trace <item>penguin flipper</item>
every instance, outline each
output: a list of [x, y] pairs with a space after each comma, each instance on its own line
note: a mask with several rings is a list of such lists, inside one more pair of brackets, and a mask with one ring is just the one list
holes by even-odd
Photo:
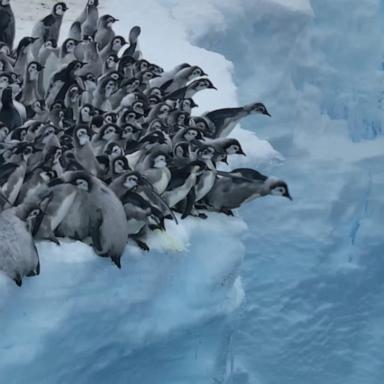
[[103, 248], [101, 242], [100, 235], [101, 231], [100, 230], [101, 226], [103, 223], [103, 219], [102, 214], [100, 209], [96, 209], [97, 218], [93, 221], [91, 221], [90, 228], [90, 233], [92, 240], [93, 247], [94, 247], [97, 252], [102, 252]]
[[79, 21], [75, 21], [71, 26], [69, 33], [69, 38], [71, 38], [80, 41], [81, 39], [81, 24]]

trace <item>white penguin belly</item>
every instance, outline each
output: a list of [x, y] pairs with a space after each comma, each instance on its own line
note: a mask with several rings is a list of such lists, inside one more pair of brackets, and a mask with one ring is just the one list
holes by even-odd
[[54, 230], [59, 226], [64, 219], [72, 205], [76, 196], [76, 191], [75, 191], [70, 194], [70, 195], [66, 196], [57, 210], [53, 216], [52, 214], [51, 225], [51, 229]]
[[196, 187], [196, 197], [195, 201], [199, 201], [200, 200], [208, 194], [213, 187], [215, 182], [216, 176], [214, 172], [210, 171], [204, 171], [204, 172]]

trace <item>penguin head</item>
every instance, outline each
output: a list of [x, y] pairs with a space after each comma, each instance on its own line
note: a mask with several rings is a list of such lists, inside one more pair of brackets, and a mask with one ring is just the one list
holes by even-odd
[[119, 129], [117, 125], [113, 124], [108, 124], [104, 125], [100, 132], [100, 136], [103, 140], [107, 141], [111, 141], [114, 140], [117, 136]]
[[43, 220], [45, 215], [47, 214], [47, 210], [50, 203], [53, 197], [53, 193], [51, 191], [39, 201], [27, 206], [25, 213], [25, 219], [27, 230], [32, 234], [33, 238], [37, 233]]
[[53, 14], [56, 16], [63, 16], [64, 14], [68, 9], [67, 5], [63, 2], [58, 2], [60, 3], [56, 3], [53, 8]]
[[88, 0], [87, 5], [88, 8], [97, 8], [99, 5], [99, 1], [97, 0]]
[[163, 153], [159, 153], [152, 156], [152, 164], [153, 168], [157, 168], [159, 169], [167, 167], [167, 165], [168, 157]]
[[237, 154], [246, 156], [241, 146], [241, 145], [237, 139], [228, 139], [224, 147], [226, 154], [229, 155]]
[[80, 172], [75, 172], [75, 174], [71, 177], [69, 182], [73, 185], [78, 189], [86, 192], [90, 192], [92, 187], [92, 182], [90, 176], [85, 172], [84, 172], [78, 171]]
[[159, 98], [160, 100], [163, 96], [161, 89], [157, 87], [154, 87], [149, 89], [147, 95], [150, 96], [155, 96]]
[[69, 38], [65, 40], [62, 46], [63, 54], [65, 55], [71, 53], [73, 53], [76, 47], [79, 43], [80, 42], [72, 38]]
[[252, 111], [256, 113], [262, 114], [271, 117], [270, 113], [268, 111], [263, 103], [255, 103], [252, 107]]
[[199, 131], [204, 133], [204, 136], [211, 138], [215, 137], [216, 133], [216, 130], [214, 125], [209, 123], [204, 117], [194, 117], [193, 120], [195, 124], [195, 127], [200, 130]]
[[198, 79], [190, 84], [188, 87], [190, 87], [197, 91], [208, 89], [213, 89], [217, 90], [217, 89], [212, 83], [209, 79]]
[[164, 72], [164, 69], [161, 67], [155, 64], [151, 63], [148, 68], [148, 70], [152, 72], [157, 77], [161, 76]]
[[112, 166], [113, 173], [117, 175], [122, 174], [130, 170], [129, 164], [127, 158], [124, 156], [118, 156], [120, 157], [116, 157], [113, 161]]
[[140, 175], [136, 172], [130, 172], [124, 177], [123, 186], [129, 190], [133, 190], [134, 189], [141, 183], [141, 179]]
[[82, 67], [86, 65], [87, 64], [78, 60], [74, 60], [68, 64], [67, 68], [68, 72], [72, 74], [73, 76], [77, 76], [79, 71], [80, 71]]
[[162, 119], [163, 120], [167, 119], [171, 111], [171, 107], [166, 103], [165, 102], [158, 105], [158, 118]]
[[0, 122], [0, 141], [1, 143], [4, 142], [4, 141], [9, 134], [9, 129], [4, 124]]
[[188, 128], [185, 132], [183, 136], [184, 139], [189, 142], [196, 140], [201, 140], [202, 138], [201, 132], [196, 128]]
[[118, 117], [117, 113], [113, 112], [109, 112], [105, 114], [104, 113], [103, 117], [105, 124], [116, 124], [118, 119]]
[[145, 114], [144, 105], [144, 103], [142, 101], [138, 100], [132, 104], [132, 110], [141, 116]]
[[123, 150], [118, 144], [114, 142], [109, 142], [111, 143], [108, 143], [104, 150], [105, 154], [109, 155], [112, 158], [110, 159], [114, 159], [120, 157], [124, 155], [124, 151]]
[[126, 43], [126, 42], [123, 36], [116, 36], [112, 39], [111, 43], [111, 47], [114, 52], [119, 52], [119, 51]]
[[91, 120], [95, 113], [93, 106], [90, 104], [86, 104], [82, 106], [80, 110], [81, 122], [86, 123], [90, 123]]
[[27, 76], [29, 79], [30, 80], [37, 80], [39, 75], [39, 71], [40, 72], [45, 68], [41, 64], [36, 61], [33, 61], [29, 63], [27, 67]]
[[10, 2], [10, 0], [1, 0], [0, 3], [0, 7], [5, 7], [9, 6]]
[[6, 89], [9, 85], [13, 83], [13, 81], [11, 75], [7, 73], [1, 73], [0, 76], [0, 90]]
[[209, 145], [206, 145], [198, 149], [197, 154], [198, 159], [200, 159], [204, 161], [208, 161], [213, 159], [215, 157], [216, 153], [216, 151], [214, 147]]
[[190, 68], [190, 73], [188, 77], [188, 81], [191, 81], [195, 79], [200, 77], [207, 76], [207, 75], [201, 68], [197, 66], [194, 66]]
[[106, 79], [103, 85], [104, 89], [104, 94], [106, 98], [109, 98], [112, 94], [116, 92], [118, 87], [117, 86], [117, 82], [113, 78], [109, 78], [107, 79]]
[[135, 68], [137, 72], [144, 72], [148, 70], [150, 65], [150, 64], [147, 60], [141, 59], [135, 63]]
[[57, 41], [54, 39], [50, 39], [45, 42], [44, 42], [43, 46], [47, 49], [53, 49], [57, 48]]
[[120, 133], [119, 138], [125, 140], [133, 140], [134, 134], [136, 132], [136, 128], [131, 124], [126, 124], [124, 125], [123, 125], [120, 131]]
[[62, 156], [62, 148], [58, 146], [52, 146], [48, 151], [45, 157], [45, 161], [52, 161], [53, 164], [58, 164]]
[[136, 78], [133, 78], [123, 82], [122, 86], [127, 94], [132, 93], [140, 86], [140, 80]]
[[190, 114], [193, 108], [198, 107], [198, 106], [194, 101], [192, 98], [186, 98], [178, 101], [178, 109], [182, 111], [184, 111]]
[[105, 61], [105, 64], [108, 70], [109, 69], [116, 68], [116, 66], [119, 60], [117, 55], [115, 54], [109, 54]]
[[74, 139], [81, 147], [90, 142], [90, 135], [88, 127], [84, 125], [85, 126], [79, 125], [74, 131]]
[[280, 196], [285, 197], [291, 200], [292, 200], [292, 198], [289, 192], [288, 186], [287, 183], [281, 180], [273, 180], [270, 184], [269, 186], [270, 194], [276, 196]]
[[72, 84], [69, 88], [66, 95], [69, 100], [70, 101], [74, 103], [78, 102], [79, 100], [79, 98], [83, 92], [83, 91], [78, 84]]
[[100, 19], [100, 21], [103, 27], [106, 28], [111, 28], [113, 24], [119, 20], [110, 15], [103, 15]]
[[158, 97], [154, 95], [148, 97], [148, 103], [150, 107], [152, 107], [158, 104], [162, 101], [162, 97]]
[[52, 180], [57, 178], [58, 176], [57, 172], [55, 170], [51, 169], [48, 167], [44, 167], [39, 171], [39, 175], [42, 180], [47, 184]]
[[174, 153], [174, 157], [178, 159], [184, 159], [188, 158], [189, 154], [189, 143], [183, 142], [181, 142], [176, 145], [173, 152]]

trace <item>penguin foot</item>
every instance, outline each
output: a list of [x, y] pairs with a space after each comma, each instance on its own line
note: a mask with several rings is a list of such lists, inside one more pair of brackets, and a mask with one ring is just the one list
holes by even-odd
[[22, 279], [20, 274], [16, 274], [18, 275], [14, 278], [13, 279], [14, 283], [15, 282], [18, 287], [21, 287], [22, 285]]
[[119, 257], [114, 256], [112, 257], [111, 258], [111, 259], [116, 266], [120, 269], [121, 269], [121, 258]]
[[228, 216], [234, 216], [234, 214], [232, 210], [226, 208], [222, 208], [221, 211], [223, 213]]
[[139, 248], [147, 252], [150, 250], [149, 246], [144, 242], [140, 240], [136, 239], [134, 239], [135, 242]]
[[198, 217], [205, 220], [206, 219], [208, 218], [208, 215], [204, 213], [200, 213], [196, 216]]

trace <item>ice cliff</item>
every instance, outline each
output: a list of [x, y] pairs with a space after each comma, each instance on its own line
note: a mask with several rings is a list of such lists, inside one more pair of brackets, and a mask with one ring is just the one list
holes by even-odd
[[[201, 94], [196, 99], [201, 111], [258, 99], [266, 103], [273, 117], [270, 121], [250, 118], [242, 125], [249, 131], [237, 130], [236, 135], [246, 142], [247, 164], [267, 173], [283, 176], [290, 184], [295, 202], [291, 204], [268, 197], [242, 209], [237, 218], [229, 219], [214, 215], [206, 222], [192, 220], [171, 228], [168, 236], [151, 239], [155, 251], [147, 256], [128, 246], [121, 272], [93, 255], [88, 246], [72, 243], [59, 247], [41, 243], [42, 273], [38, 279], [29, 279], [20, 290], [0, 276], [0, 383], [147, 383], [308, 384], [381, 384], [384, 378], [383, 357], [384, 280], [383, 243], [384, 187], [383, 166], [384, 154], [382, 96], [383, 61], [382, 42], [384, 8], [379, 0], [356, 1], [308, 0], [198, 0], [191, 3], [175, 0], [128, 2], [110, 0], [104, 9], [121, 19], [117, 31], [125, 36], [132, 25], [142, 26], [142, 49], [148, 58], [168, 68], [185, 61], [202, 66], [220, 90], [217, 94]], [[31, 14], [26, 13], [20, 36], [30, 30]], [[32, 4], [16, 1], [15, 12], [26, 12]], [[75, 16], [77, 2], [67, 2]]]

